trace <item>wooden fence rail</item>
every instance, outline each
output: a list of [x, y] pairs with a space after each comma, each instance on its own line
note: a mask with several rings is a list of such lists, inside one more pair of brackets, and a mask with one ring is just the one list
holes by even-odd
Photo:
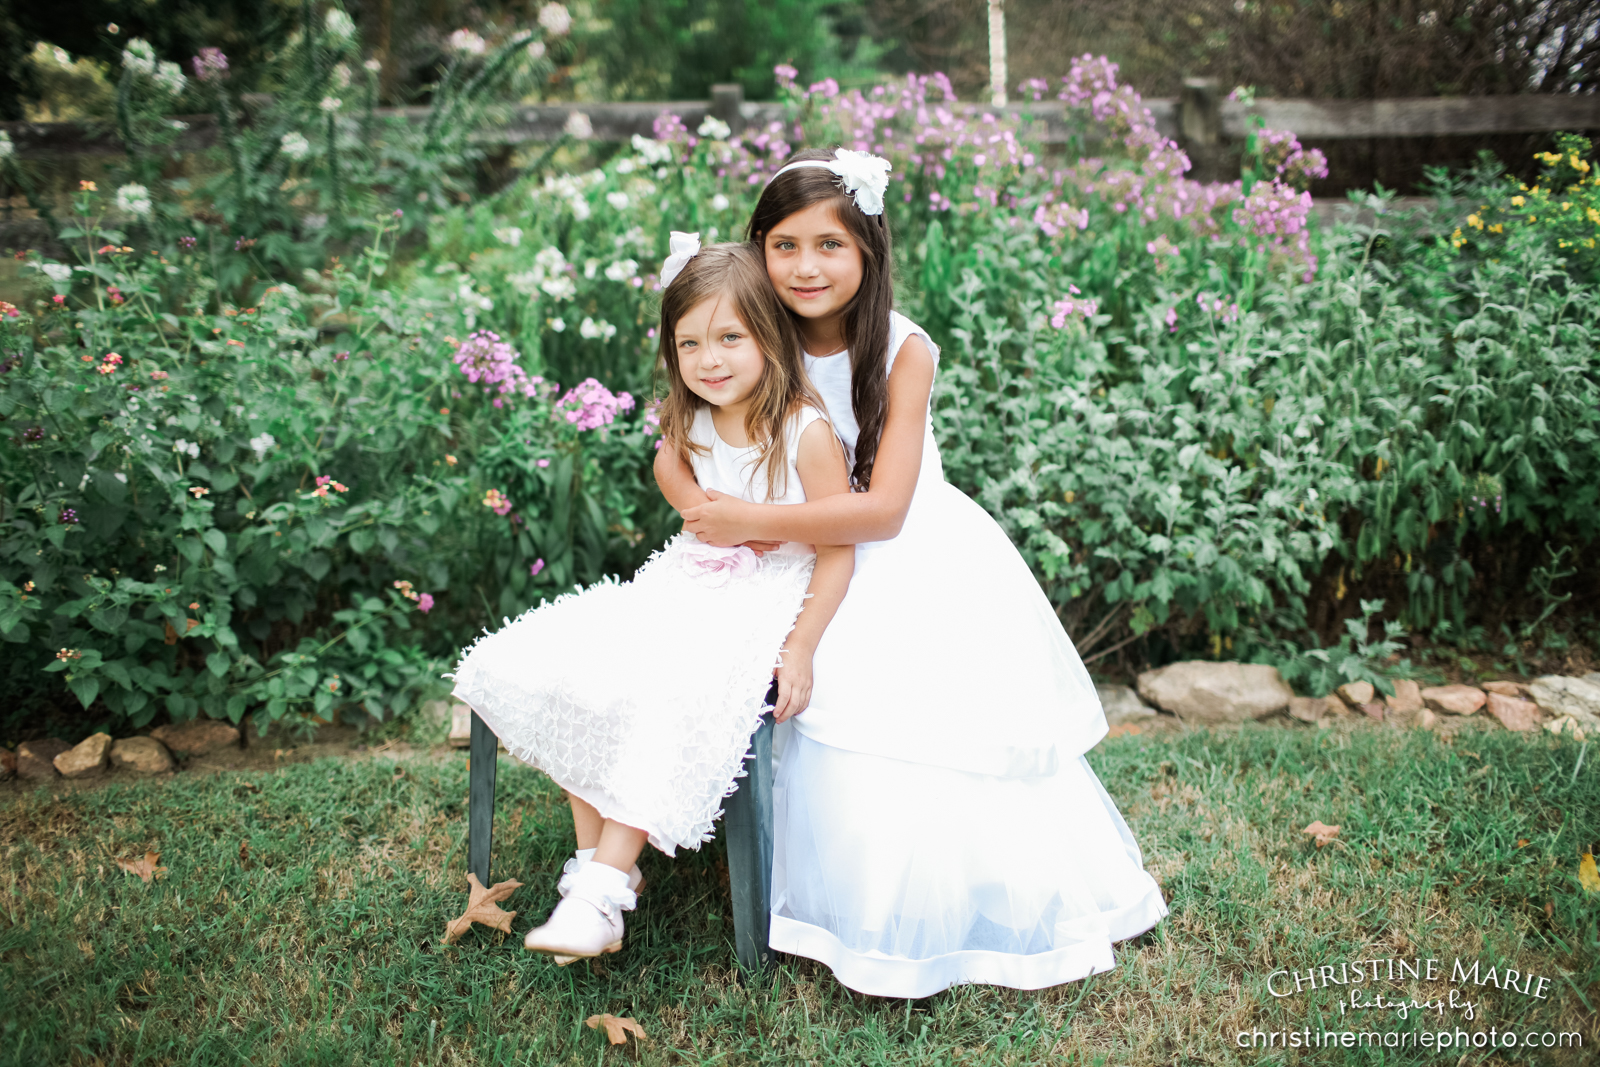
[[[1257, 117], [1269, 128], [1290, 130], [1309, 142], [1345, 139], [1531, 133], [1561, 130], [1600, 130], [1600, 95], [1522, 95], [1458, 98], [1411, 98], [1364, 100], [1258, 99], [1249, 104], [1224, 99], [1214, 79], [1187, 79], [1181, 97], [1145, 100], [1160, 131], [1188, 146], [1210, 145], [1245, 138]], [[728, 123], [737, 132], [785, 119], [782, 104], [744, 101], [740, 85], [714, 86], [712, 101], [524, 105], [512, 109], [507, 122], [479, 134], [483, 142], [509, 145], [557, 140], [574, 114], [586, 116], [595, 141], [615, 142], [652, 134], [654, 120], [663, 113], [676, 114], [693, 130], [710, 114]], [[118, 154], [124, 149], [113, 132], [79, 123], [1, 123], [21, 157]], [[986, 113], [1008, 113], [1025, 119], [1045, 144], [1065, 144], [1076, 132], [1059, 101], [992, 107], [966, 102], [951, 109], [970, 118]], [[218, 133], [212, 116], [185, 116], [188, 127], [173, 148], [192, 152], [214, 144]], [[378, 115], [418, 120], [428, 112], [426, 108], [381, 108]]]

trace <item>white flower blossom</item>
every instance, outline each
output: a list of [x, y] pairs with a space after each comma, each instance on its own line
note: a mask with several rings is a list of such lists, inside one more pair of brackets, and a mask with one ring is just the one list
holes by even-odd
[[606, 194], [606, 200], [614, 210], [623, 211], [627, 209], [630, 205], [630, 199], [626, 193], [618, 191]]
[[586, 140], [593, 136], [593, 129], [591, 121], [588, 115], [582, 112], [575, 111], [570, 113], [563, 127], [563, 132], [568, 135], [580, 140]]
[[256, 437], [250, 439], [248, 443], [250, 447], [255, 453], [258, 461], [263, 460], [266, 453], [276, 445], [276, 439], [269, 433], [264, 432]]
[[493, 300], [486, 295], [479, 293], [473, 289], [470, 280], [463, 280], [458, 289], [458, 299], [470, 308], [485, 310], [492, 310], [494, 306]]
[[502, 243], [512, 247], [519, 247], [524, 233], [520, 227], [511, 226], [494, 229], [493, 236]]
[[57, 283], [67, 282], [71, 278], [72, 270], [70, 265], [55, 263], [47, 263], [40, 265], [40, 270]]
[[145, 217], [152, 213], [153, 206], [149, 191], [143, 184], [129, 183], [118, 188], [115, 199], [118, 210], [137, 216]]
[[535, 255], [533, 263], [547, 274], [562, 270], [568, 265], [564, 255], [558, 247], [548, 246]]
[[626, 281], [638, 274], [638, 262], [632, 259], [624, 259], [613, 263], [605, 268], [605, 277], [609, 280], [616, 282]]
[[631, 158], [623, 157], [615, 164], [615, 169], [618, 174], [627, 174], [631, 173], [636, 169], [637, 165]]
[[447, 40], [449, 48], [464, 55], [483, 55], [487, 48], [487, 42], [479, 35], [470, 29], [462, 28], [453, 32]]
[[351, 73], [347, 64], [343, 63], [339, 63], [333, 69], [332, 73], [334, 82], [337, 88], [341, 90], [346, 89], [351, 85]]
[[565, 321], [559, 318], [547, 319], [547, 325], [552, 332], [560, 333], [565, 331], [566, 325]]
[[184, 92], [187, 85], [187, 79], [176, 62], [162, 61], [157, 66], [152, 77], [156, 85], [169, 95], [176, 96]]
[[371, 74], [376, 74], [380, 73], [382, 69], [382, 62], [376, 58], [369, 58], [363, 64], [363, 68]]
[[355, 36], [356, 28], [354, 22], [346, 12], [338, 8], [332, 8], [327, 13], [325, 19], [325, 28], [329, 35], [340, 40], [347, 40]]
[[731, 134], [731, 127], [727, 123], [709, 115], [702, 122], [697, 130], [698, 135], [713, 140], [727, 140]]
[[290, 132], [283, 135], [280, 139], [280, 146], [282, 153], [290, 159], [296, 161], [304, 160], [311, 151], [310, 141], [302, 134], [298, 132]]
[[530, 60], [537, 61], [543, 58], [546, 53], [546, 44], [542, 41], [536, 40], [529, 43], [526, 47], [526, 53]]
[[730, 205], [728, 197], [720, 193], [713, 195], [710, 203], [712, 210], [719, 212], [727, 210]]
[[199, 452], [199, 443], [189, 442], [184, 439], [180, 438], [173, 443], [173, 451], [182, 454], [186, 454], [192, 458], [198, 458]]
[[319, 107], [323, 112], [331, 114], [337, 112], [342, 106], [342, 99], [330, 95], [323, 98], [319, 103]]
[[576, 286], [572, 278], [565, 274], [561, 274], [547, 279], [539, 286], [545, 293], [556, 300], [568, 300], [576, 296]]
[[115, 472], [113, 475], [118, 481], [124, 484], [128, 483], [128, 477], [126, 473], [122, 472]]
[[595, 276], [599, 268], [599, 260], [591, 258], [585, 262], [583, 273], [585, 278], [592, 280]]
[[579, 330], [581, 336], [587, 339], [593, 339], [610, 340], [617, 332], [617, 327], [610, 323], [603, 320], [597, 321], [589, 317], [585, 317], [580, 325]]
[[565, 5], [558, 3], [547, 3], [541, 7], [537, 17], [540, 26], [553, 35], [560, 36], [569, 32], [572, 20], [571, 14]]
[[634, 134], [631, 140], [632, 148], [641, 155], [647, 165], [653, 165], [667, 163], [672, 160], [672, 148], [669, 143], [644, 137], [639, 134]]
[[156, 68], [156, 57], [152, 46], [143, 38], [132, 38], [122, 53], [122, 65], [133, 73], [148, 77], [154, 75]]

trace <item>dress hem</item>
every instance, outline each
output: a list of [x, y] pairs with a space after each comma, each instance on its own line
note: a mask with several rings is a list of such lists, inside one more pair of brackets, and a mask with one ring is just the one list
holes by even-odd
[[1154, 927], [1168, 912], [1161, 890], [1152, 882], [1151, 888], [1139, 901], [1103, 915], [1107, 935], [1105, 940], [1086, 941], [1047, 952], [1026, 955], [985, 950], [964, 950], [924, 959], [891, 956], [877, 951], [859, 952], [844, 945], [834, 934], [817, 926], [775, 913], [771, 915], [769, 945], [776, 950], [813, 959], [828, 966], [840, 983], [857, 992], [875, 996], [912, 999], [930, 996], [955, 985], [979, 983], [1032, 991], [1072, 982], [1116, 967], [1112, 943], [1137, 936]]

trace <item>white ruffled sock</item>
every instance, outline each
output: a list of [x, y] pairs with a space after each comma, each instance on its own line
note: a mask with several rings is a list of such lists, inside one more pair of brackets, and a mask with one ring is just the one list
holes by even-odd
[[629, 887], [629, 873], [598, 862], [584, 863], [573, 877], [571, 895], [587, 899], [598, 905], [603, 900], [622, 910], [633, 910], [636, 904], [636, 895]]

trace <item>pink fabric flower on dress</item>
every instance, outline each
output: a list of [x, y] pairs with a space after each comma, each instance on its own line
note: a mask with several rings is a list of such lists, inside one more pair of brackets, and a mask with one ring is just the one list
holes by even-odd
[[690, 577], [712, 587], [720, 587], [733, 578], [740, 578], [753, 574], [759, 565], [759, 557], [748, 547], [721, 548], [704, 544], [696, 543], [685, 548], [682, 553], [683, 567]]

